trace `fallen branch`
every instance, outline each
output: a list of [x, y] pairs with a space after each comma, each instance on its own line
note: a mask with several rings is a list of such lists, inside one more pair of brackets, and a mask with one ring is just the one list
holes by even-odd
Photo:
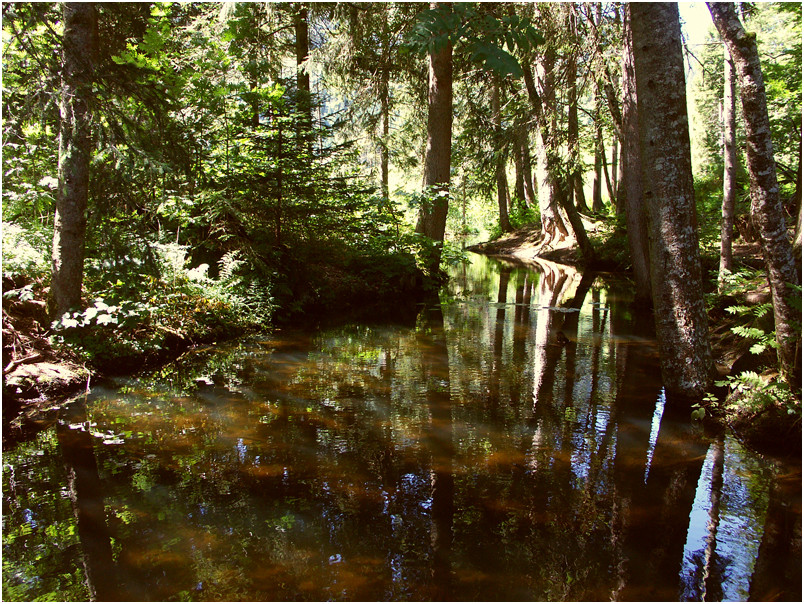
[[28, 363], [33, 363], [45, 357], [42, 353], [37, 352], [22, 358], [13, 360], [3, 369], [3, 375], [6, 375], [11, 372], [15, 369], [20, 365]]

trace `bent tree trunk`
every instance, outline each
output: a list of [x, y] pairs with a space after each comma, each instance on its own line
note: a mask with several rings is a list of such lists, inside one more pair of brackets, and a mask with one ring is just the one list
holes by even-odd
[[68, 3], [63, 4], [64, 30], [63, 41], [62, 86], [60, 106], [61, 125], [59, 138], [58, 185], [52, 255], [52, 275], [51, 292], [54, 314], [59, 317], [68, 311], [79, 306], [81, 299], [91, 143], [90, 133], [89, 102], [92, 82], [95, 21], [95, 5], [91, 3]]
[[783, 377], [794, 387], [800, 387], [800, 341], [794, 329], [795, 322], [800, 321], [800, 314], [793, 307], [791, 301], [797, 294], [793, 288], [799, 281], [791, 242], [788, 238], [783, 209], [779, 193], [764, 82], [756, 42], [756, 35], [745, 32], [732, 3], [707, 3], [714, 22], [733, 60], [740, 79], [741, 98], [747, 141], [747, 159], [751, 197], [751, 215], [759, 233], [772, 295], [779, 363]]
[[[452, 118], [452, 44], [447, 40], [441, 48], [431, 48], [429, 55], [429, 81], [427, 137], [424, 172], [424, 194], [426, 199], [419, 212], [416, 232], [424, 235], [435, 242], [432, 256], [427, 260], [429, 269], [433, 272], [437, 271], [440, 261], [444, 238], [448, 208], [448, 197], [450, 174]], [[438, 3], [431, 3], [431, 7], [435, 8]]]
[[632, 3], [628, 5], [634, 55], [644, 199], [647, 207], [650, 242], [651, 280], [655, 322], [663, 381], [668, 395], [692, 399], [703, 397], [714, 376], [714, 366], [709, 342], [706, 311], [703, 298], [698, 236], [695, 221], [695, 209], [683, 62], [678, 7], [676, 3]]
[[[548, 126], [545, 119], [545, 109], [542, 105], [543, 101], [538, 94], [530, 67], [524, 70], [524, 79], [529, 99], [537, 121], [545, 154], [545, 165], [551, 199], [558, 203], [564, 209], [573, 231], [584, 262], [588, 264], [594, 263], [596, 255], [587, 234], [581, 218], [567, 192], [573, 183], [567, 179], [565, 188], [561, 180], [561, 174], [566, 171], [562, 169], [561, 162], [556, 145], [556, 136], [549, 131], [551, 126], [554, 134], [557, 129], [557, 124], [553, 123]], [[543, 231], [546, 227], [545, 220], [545, 211], [540, 193], [539, 205], [542, 213]], [[559, 224], [560, 214], [555, 212], [556, 224]]]
[[[538, 90], [530, 66], [523, 70], [528, 96], [537, 122], [537, 146], [538, 204], [541, 218], [543, 241], [547, 246], [555, 241], [564, 239], [569, 233], [559, 210], [555, 190], [557, 178], [554, 173], [556, 168], [549, 162], [550, 138], [546, 133], [556, 130], [557, 125], [554, 111], [550, 111], [555, 99], [555, 76], [554, 72], [555, 60], [554, 53], [548, 50], [542, 58], [539, 67], [543, 75], [539, 79], [541, 95]], [[549, 111], [553, 123], [545, 125], [545, 111]]]

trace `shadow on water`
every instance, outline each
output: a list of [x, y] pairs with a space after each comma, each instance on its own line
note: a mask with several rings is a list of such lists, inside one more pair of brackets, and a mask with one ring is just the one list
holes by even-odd
[[157, 372], [101, 385], [63, 411], [58, 423], [3, 453], [3, 595], [5, 599], [110, 600], [696, 600], [801, 599], [801, 467], [755, 456], [729, 435], [711, 435], [666, 408], [650, 321], [632, 311], [630, 291], [549, 263], [526, 269], [478, 257], [456, 269], [439, 305], [429, 305], [409, 323], [355, 322], [308, 331], [288, 331], [197, 352]]

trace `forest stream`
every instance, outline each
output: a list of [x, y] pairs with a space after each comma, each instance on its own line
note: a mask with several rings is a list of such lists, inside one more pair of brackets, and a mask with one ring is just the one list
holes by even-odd
[[190, 352], [174, 363], [145, 375], [107, 380], [64, 408], [57, 420], [23, 442], [8, 443], [3, 455], [3, 594], [5, 600], [204, 600], [208, 601], [357, 600], [793, 600], [801, 600], [801, 463], [754, 454], [729, 434], [709, 433], [688, 415], [666, 411], [652, 324], [631, 312], [629, 290], [551, 263], [528, 269], [472, 254], [470, 263], [455, 267], [440, 303], [424, 308], [409, 324], [355, 322], [307, 331], [289, 329]]

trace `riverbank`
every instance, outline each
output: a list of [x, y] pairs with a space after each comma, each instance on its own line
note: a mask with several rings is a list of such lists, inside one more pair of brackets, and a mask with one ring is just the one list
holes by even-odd
[[[772, 454], [799, 456], [802, 449], [800, 392], [796, 410], [771, 393], [767, 396], [755, 395], [764, 385], [770, 384], [778, 374], [775, 368], [775, 352], [769, 347], [758, 354], [751, 350], [756, 341], [735, 334], [733, 328], [743, 324], [741, 317], [729, 310], [736, 306], [755, 307], [770, 302], [770, 292], [766, 282], [746, 286], [727, 295], [715, 295], [716, 283], [705, 282], [705, 290], [710, 302], [708, 312], [710, 340], [719, 382], [738, 379], [745, 371], [755, 376], [756, 387], [734, 389], [730, 394], [725, 387], [713, 387], [718, 396], [702, 401], [700, 409], [705, 411], [705, 422], [731, 430], [744, 442], [759, 451]], [[528, 265], [545, 260], [580, 270], [584, 268], [580, 253], [573, 240], [565, 240], [556, 244], [544, 245], [538, 224], [524, 227], [497, 239], [467, 247], [468, 251]], [[764, 266], [760, 244], [756, 242], [735, 244], [733, 250], [735, 266], [761, 270]], [[606, 247], [590, 270], [610, 270], [627, 277], [627, 266]], [[718, 271], [717, 258], [703, 256], [702, 261], [703, 274], [709, 275]], [[759, 322], [766, 331], [772, 330], [772, 315], [768, 314]]]
[[352, 273], [332, 263], [321, 263], [307, 268], [304, 275], [275, 307], [269, 323], [245, 319], [218, 306], [214, 313], [209, 300], [200, 295], [195, 299], [185, 294], [173, 320], [146, 318], [126, 327], [115, 323], [73, 328], [68, 341], [57, 342], [47, 310], [47, 287], [24, 277], [3, 280], [3, 438], [50, 418], [66, 402], [88, 390], [91, 384], [105, 377], [132, 374], [167, 364], [192, 349], [288, 325], [311, 326], [368, 313], [374, 318], [396, 320], [437, 287], [410, 262], [399, 261], [389, 268], [387, 258], [385, 264], [350, 266]]

